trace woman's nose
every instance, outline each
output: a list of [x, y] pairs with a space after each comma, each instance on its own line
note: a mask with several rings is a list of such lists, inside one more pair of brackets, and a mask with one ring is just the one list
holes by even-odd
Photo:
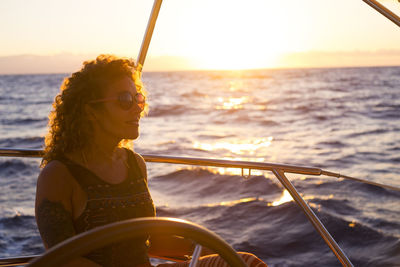
[[132, 111], [135, 113], [140, 113], [144, 111], [144, 106], [143, 106], [140, 104], [136, 102], [134, 102], [132, 107], [131, 110]]

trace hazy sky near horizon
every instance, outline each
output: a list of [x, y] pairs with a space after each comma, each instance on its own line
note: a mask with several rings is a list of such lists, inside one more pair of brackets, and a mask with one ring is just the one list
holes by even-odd
[[[199, 68], [264, 68], [278, 66], [280, 57], [292, 53], [323, 52], [365, 52], [384, 53], [400, 51], [400, 28], [391, 22], [360, 0], [283, 0], [279, 1], [265, 0], [164, 0], [147, 57], [177, 57], [184, 58]], [[85, 54], [110, 53], [136, 58], [138, 53], [153, 3], [153, 0], [71, 0], [67, 1], [49, 0], [0, 0], [0, 9], [1, 37], [0, 56], [27, 54], [42, 55], [52, 55], [62, 53]], [[400, 3], [396, 0], [381, 0], [381, 3], [394, 8], [395, 13], [400, 14]]]

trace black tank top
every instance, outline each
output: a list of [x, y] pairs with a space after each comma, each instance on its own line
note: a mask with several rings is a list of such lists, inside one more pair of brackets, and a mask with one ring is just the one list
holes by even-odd
[[[104, 181], [91, 171], [81, 165], [77, 164], [66, 158], [60, 159], [67, 167], [71, 174], [87, 195], [87, 204], [83, 212], [74, 222], [74, 226], [77, 234], [94, 228], [100, 226], [115, 222], [133, 218], [155, 216], [155, 208], [148, 189], [147, 180], [143, 177], [135, 156], [131, 150], [126, 149], [128, 153], [128, 177], [122, 183], [116, 184], [111, 184]], [[128, 240], [105, 247], [94, 251], [84, 256], [85, 257], [103, 266], [134, 266], [149, 263], [149, 259], [147, 255], [148, 245], [147, 236], [132, 240]]]

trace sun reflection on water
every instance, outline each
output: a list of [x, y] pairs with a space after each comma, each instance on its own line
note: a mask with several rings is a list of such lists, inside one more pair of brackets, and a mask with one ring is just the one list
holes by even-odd
[[[271, 135], [270, 137], [251, 140], [244, 140], [228, 142], [229, 141], [223, 142], [221, 141], [213, 143], [199, 142], [197, 141], [193, 143], [193, 148], [201, 150], [208, 151], [212, 152], [218, 150], [226, 150], [233, 154], [220, 158], [226, 160], [242, 161], [265, 162], [265, 158], [256, 155], [261, 155], [260, 150], [264, 149], [269, 148], [272, 142], [273, 138]], [[261, 175], [264, 173], [259, 170], [251, 170], [251, 172], [247, 169], [242, 170], [241, 168], [223, 168], [211, 167], [210, 171], [222, 174], [249, 176], [250, 175]], [[242, 157], [247, 154], [250, 157]], [[265, 151], [263, 151], [262, 155], [265, 155]]]
[[247, 97], [242, 97], [236, 98], [232, 97], [225, 99], [221, 97], [219, 97], [218, 100], [219, 104], [216, 107], [216, 109], [230, 110], [235, 109], [243, 109], [243, 104], [249, 101]]
[[199, 142], [194, 142], [194, 148], [209, 151], [214, 151], [220, 149], [224, 149], [228, 150], [233, 153], [240, 155], [246, 154], [254, 155], [257, 150], [262, 148], [266, 148], [270, 146], [272, 142], [273, 138], [271, 135], [270, 137], [253, 140], [246, 141], [224, 142], [217, 142], [213, 144], [209, 143]]
[[229, 90], [231, 91], [235, 91], [239, 90], [243, 88], [243, 81], [230, 81], [229, 84]]
[[254, 197], [250, 197], [248, 198], [243, 198], [238, 200], [226, 201], [221, 202], [217, 203], [211, 203], [206, 205], [207, 207], [224, 206], [233, 206], [240, 203], [244, 203], [259, 200], [259, 199]]
[[293, 199], [289, 192], [285, 189], [282, 194], [280, 198], [279, 199], [275, 201], [270, 204], [272, 206], [278, 206], [288, 202], [293, 201]]

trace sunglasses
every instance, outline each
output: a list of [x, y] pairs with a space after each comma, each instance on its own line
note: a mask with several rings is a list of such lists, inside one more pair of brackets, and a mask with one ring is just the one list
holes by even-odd
[[141, 93], [137, 93], [133, 96], [132, 93], [128, 91], [123, 91], [125, 92], [121, 92], [118, 96], [114, 97], [99, 99], [91, 101], [87, 103], [96, 103], [112, 101], [114, 100], [118, 100], [119, 105], [123, 110], [127, 110], [131, 109], [135, 102], [143, 112], [146, 103], [146, 99], [145, 96]]

